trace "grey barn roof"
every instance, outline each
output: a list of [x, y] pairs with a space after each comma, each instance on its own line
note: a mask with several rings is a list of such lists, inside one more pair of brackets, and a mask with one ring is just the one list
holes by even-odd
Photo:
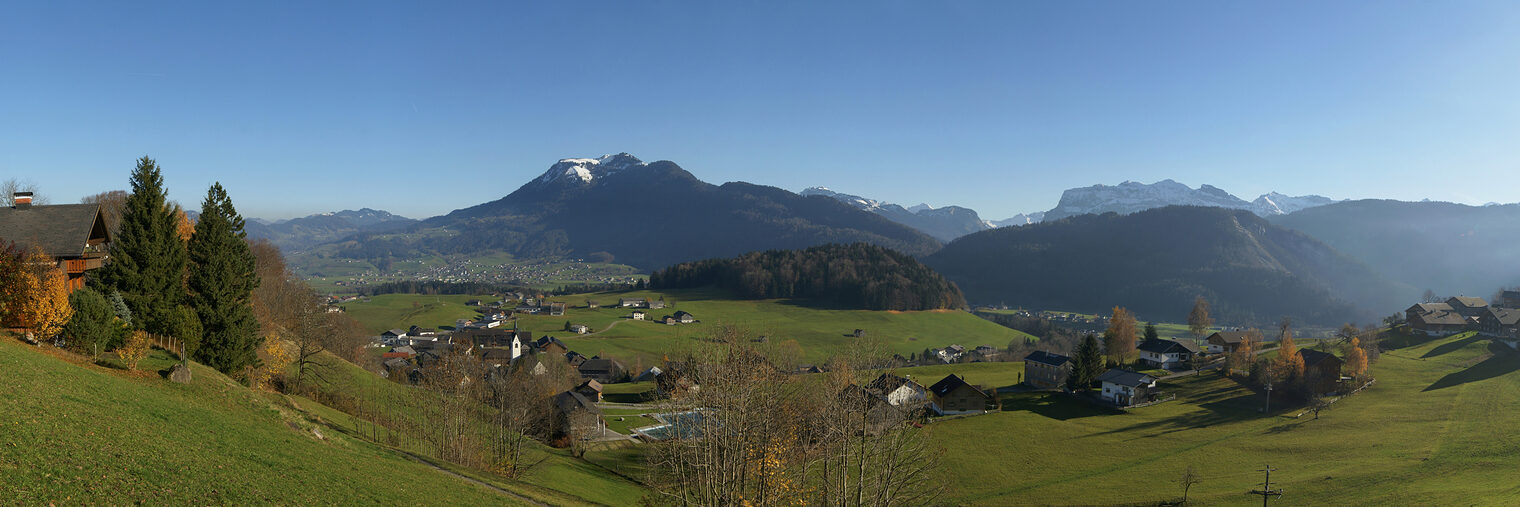
[[1070, 361], [1069, 357], [1044, 351], [1036, 351], [1023, 358], [1027, 362], [1035, 362], [1057, 367], [1062, 366]]
[[1098, 377], [1098, 381], [1124, 386], [1136, 387], [1148, 385], [1155, 382], [1156, 378], [1141, 373], [1118, 369], [1110, 369]]
[[64, 205], [44, 205], [19, 208], [11, 207], [0, 207], [0, 238], [16, 243], [21, 247], [35, 246], [41, 248], [45, 254], [54, 257], [77, 257], [83, 254], [87, 243], [92, 236], [108, 237], [104, 224], [100, 217], [99, 204], [68, 204]]
[[1195, 347], [1185, 343], [1172, 340], [1160, 339], [1147, 339], [1138, 346], [1138, 349], [1159, 354], [1172, 353], [1184, 351], [1192, 352], [1196, 352]]

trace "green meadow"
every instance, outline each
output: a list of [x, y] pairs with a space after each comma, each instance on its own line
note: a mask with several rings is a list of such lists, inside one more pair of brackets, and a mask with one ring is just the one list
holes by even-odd
[[1342, 399], [1316, 418], [1299, 407], [1277, 407], [1263, 415], [1263, 395], [1213, 373], [1162, 383], [1162, 391], [1178, 394], [1178, 400], [1121, 413], [1052, 393], [1004, 394], [1002, 413], [938, 422], [927, 427], [945, 449], [943, 470], [946, 485], [943, 501], [954, 504], [1152, 504], [1181, 498], [1177, 478], [1191, 465], [1204, 479], [1192, 488], [1190, 499], [1199, 505], [1242, 505], [1260, 500], [1245, 493], [1260, 484], [1263, 466], [1277, 468], [1271, 479], [1286, 491], [1280, 505], [1513, 505], [1520, 501], [1520, 484], [1513, 477], [1520, 464], [1520, 442], [1514, 430], [1520, 423], [1520, 356], [1467, 334], [1388, 351], [1372, 369], [1378, 383], [1363, 392]]
[[[820, 363], [860, 342], [852, 333], [861, 328], [869, 339], [880, 341], [890, 352], [907, 356], [920, 353], [925, 349], [960, 344], [969, 348], [984, 344], [1003, 349], [1009, 342], [1033, 337], [960, 311], [891, 312], [819, 308], [788, 300], [733, 300], [724, 292], [713, 290], [673, 290], [578, 294], [548, 298], [569, 305], [566, 316], [519, 315], [515, 325], [538, 336], [555, 335], [581, 354], [610, 356], [647, 366], [657, 364], [667, 355], [678, 354], [725, 325], [739, 326], [753, 336], [765, 336], [772, 345], [787, 340], [797, 340], [807, 361]], [[465, 300], [478, 298], [471, 296], [376, 295], [369, 303], [346, 303], [347, 312], [376, 333], [395, 327], [452, 325], [454, 319], [475, 314], [475, 309], [461, 305]], [[648, 321], [630, 320], [632, 309], [615, 307], [619, 299], [626, 297], [665, 298], [668, 308], [648, 311]], [[690, 324], [667, 325], [653, 320], [678, 311], [691, 312], [699, 322]], [[564, 331], [566, 322], [588, 325], [594, 333], [582, 336]], [[601, 308], [587, 308], [587, 300], [598, 302]]]

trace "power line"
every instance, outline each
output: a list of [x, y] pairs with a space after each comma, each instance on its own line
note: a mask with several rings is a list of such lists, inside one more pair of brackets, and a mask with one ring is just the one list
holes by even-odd
[[1250, 491], [1249, 494], [1257, 495], [1261, 495], [1263, 499], [1263, 506], [1266, 507], [1270, 498], [1275, 497], [1281, 497], [1283, 494], [1282, 489], [1271, 489], [1270, 472], [1277, 470], [1268, 465], [1263, 469], [1257, 471], [1266, 473], [1265, 478], [1261, 489]]

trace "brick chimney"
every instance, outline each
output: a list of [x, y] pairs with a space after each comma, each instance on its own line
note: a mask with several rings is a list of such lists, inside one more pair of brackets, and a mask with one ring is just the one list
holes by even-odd
[[33, 196], [33, 192], [25, 191], [18, 191], [13, 194], [14, 202], [14, 207], [17, 209], [25, 209], [31, 207]]

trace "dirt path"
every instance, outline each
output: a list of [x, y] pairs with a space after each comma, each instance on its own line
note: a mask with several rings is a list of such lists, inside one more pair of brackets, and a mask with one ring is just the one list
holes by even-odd
[[610, 331], [616, 326], [621, 323], [632, 319], [620, 319], [612, 323], [606, 328], [600, 331], [589, 333], [583, 335], [579, 335], [579, 337], [588, 337], [593, 336]]
[[512, 498], [526, 504], [542, 506], [547, 506], [547, 504], [511, 491], [507, 490], [495, 485], [457, 473], [442, 467], [425, 458], [409, 452], [397, 449], [393, 449], [397, 452], [417, 462], [430, 467], [440, 472], [460, 479], [470, 483], [476, 484]]

